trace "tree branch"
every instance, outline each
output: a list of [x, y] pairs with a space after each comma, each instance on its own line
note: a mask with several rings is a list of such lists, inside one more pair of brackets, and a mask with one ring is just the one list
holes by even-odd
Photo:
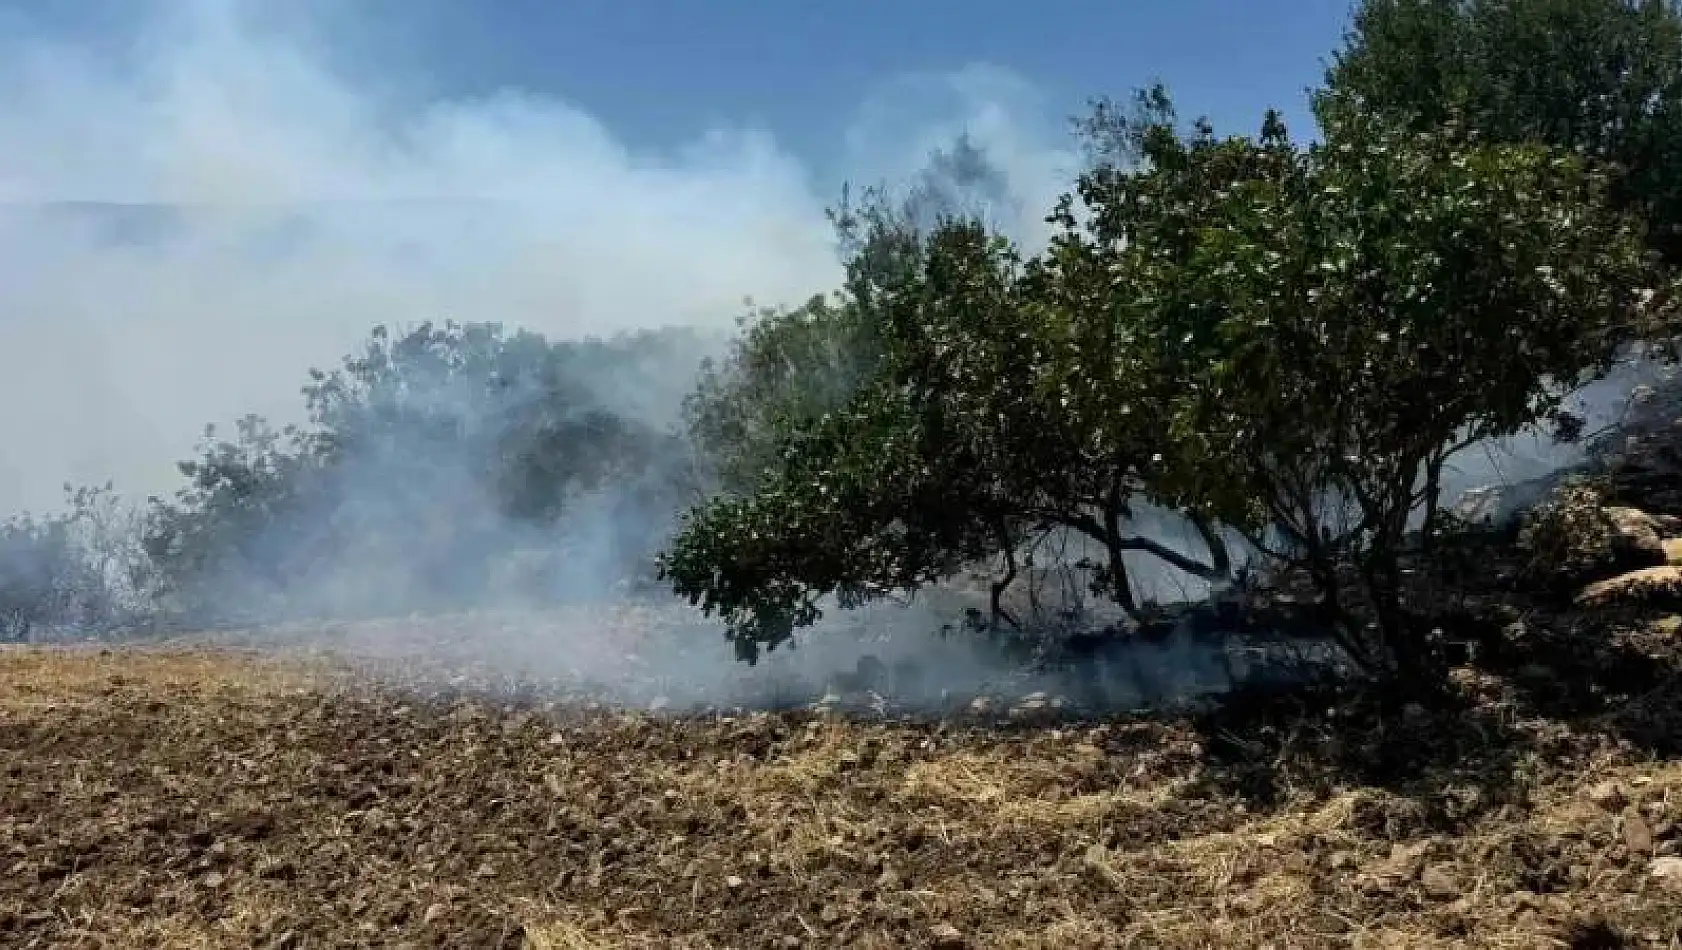
[[1140, 536], [1131, 538], [1117, 539], [1116, 545], [1118, 550], [1144, 552], [1160, 559], [1183, 572], [1204, 580], [1217, 580], [1225, 577], [1224, 573], [1148, 538]]

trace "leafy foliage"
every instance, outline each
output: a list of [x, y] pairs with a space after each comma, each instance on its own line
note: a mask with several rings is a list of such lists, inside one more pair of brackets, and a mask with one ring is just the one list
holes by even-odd
[[[1144, 405], [1174, 433], [1153, 483], [1157, 496], [1190, 504], [1247, 534], [1257, 548], [1288, 564], [1306, 566], [1335, 602], [1346, 567], [1359, 574], [1378, 629], [1351, 632], [1349, 647], [1377, 670], [1416, 666], [1419, 643], [1401, 625], [1400, 560], [1411, 517], [1422, 509], [1434, 521], [1442, 464], [1456, 449], [1487, 438], [1508, 435], [1549, 416], [1558, 405], [1559, 386], [1607, 368], [1618, 344], [1636, 335], [1639, 290], [1651, 284], [1636, 226], [1606, 207], [1606, 182], [1579, 159], [1539, 146], [1469, 145], [1444, 132], [1400, 130], [1376, 119], [1348, 118], [1327, 143], [1304, 149], [1292, 145], [1274, 116], [1256, 141], [1145, 132], [1148, 172], [1101, 168], [1081, 181], [1089, 224], [1083, 237], [1059, 242], [1059, 279], [1092, 303], [1082, 322], [1122, 340], [1131, 364], [1110, 358], [1108, 377], [1093, 363], [1076, 375], [1095, 386], [1087, 398], [1117, 406]], [[1108, 293], [1092, 289], [1091, 273], [1105, 275]]]
[[1524, 556], [1524, 571], [1534, 583], [1553, 584], [1561, 580], [1578, 581], [1592, 576], [1615, 561], [1616, 528], [1606, 509], [1607, 503], [1604, 486], [1580, 479], [1568, 482], [1543, 503], [1526, 514], [1519, 536], [1519, 547]]
[[871, 334], [876, 353], [875, 370], [846, 403], [818, 416], [785, 416], [777, 460], [751, 496], [722, 499], [694, 512], [661, 565], [680, 593], [729, 618], [738, 647], [749, 658], [818, 616], [818, 600], [831, 594], [850, 604], [928, 584], [980, 559], [1002, 555], [1005, 574], [994, 587], [994, 601], [1017, 574], [1016, 553], [1031, 537], [1055, 530], [1075, 530], [1102, 542], [1111, 556], [1097, 581], [1117, 599], [1130, 604], [1132, 593], [1120, 555], [1143, 549], [1205, 576], [1224, 572], [1224, 549], [1213, 567], [1127, 532], [1128, 502], [1144, 459], [1131, 456], [1136, 444], [1114, 441], [1134, 430], [1105, 428], [1113, 414], [1093, 403], [1085, 416], [1053, 384], [1055, 374], [1083, 342], [1054, 323], [1059, 313], [1042, 298], [1045, 288], [1010, 245], [976, 222], [949, 221], [924, 237], [879, 218], [851, 264], [843, 309]]
[[949, 222], [977, 220], [1010, 203], [1006, 178], [974, 140], [962, 134], [949, 146], [935, 150], [901, 195], [877, 185], [856, 195], [845, 187], [838, 207], [831, 212], [842, 256], [849, 264], [847, 286], [842, 294], [815, 297], [795, 308], [760, 308], [738, 320], [738, 334], [722, 359], [704, 361], [699, 385], [683, 402], [688, 432], [712, 486], [732, 494], [750, 493], [774, 466], [787, 438], [845, 404], [882, 366], [882, 340], [869, 304], [874, 298], [873, 286], [890, 281], [921, 257], [921, 239]]
[[[980, 556], [1005, 555], [1007, 584], [1022, 540], [1038, 532], [1073, 529], [1101, 542], [1109, 557], [1100, 581], [1120, 604], [1133, 606], [1123, 556], [1144, 550], [1190, 572], [1220, 577], [1229, 566], [1219, 526], [1243, 532], [1258, 550], [1317, 578], [1355, 656], [1386, 675], [1422, 675], [1422, 643], [1402, 622], [1400, 568], [1409, 521], [1421, 509], [1433, 521], [1443, 462], [1461, 446], [1533, 425], [1557, 408], [1557, 384], [1598, 372], [1633, 333], [1639, 289], [1649, 283], [1637, 226], [1607, 208], [1605, 180], [1579, 159], [1541, 147], [1466, 144], [1452, 135], [1348, 118], [1328, 144], [1299, 148], [1270, 114], [1259, 138], [1216, 138], [1205, 123], [1179, 133], [1165, 95], [1144, 95], [1132, 118], [1099, 117], [1136, 162], [1099, 161], [1055, 214], [1064, 231], [1045, 255], [1027, 261], [976, 223], [950, 222], [920, 241], [887, 243], [892, 254], [852, 268], [847, 301], [876, 332], [882, 358], [876, 374], [842, 407], [794, 428], [757, 492], [695, 510], [661, 565], [679, 592], [727, 619], [747, 656], [818, 616], [818, 598], [835, 593], [845, 603], [925, 584]], [[1209, 542], [1208, 564], [1127, 532], [1136, 498], [1186, 514]], [[1361, 577], [1370, 628], [1338, 597], [1348, 570]]]
[[722, 360], [704, 362], [697, 388], [684, 401], [685, 420], [699, 457], [710, 467], [710, 478], [720, 489], [733, 494], [751, 493], [777, 461], [783, 441], [794, 432], [844, 405], [877, 366], [878, 353], [857, 307], [816, 296], [800, 307], [780, 310], [766, 308], [740, 322], [741, 333]]
[[[1314, 580], [1351, 656], [1390, 680], [1423, 685], [1433, 673], [1426, 641], [1410, 622], [1402, 565], [1433, 550], [1443, 468], [1457, 450], [1561, 417], [1561, 392], [1604, 371], [1622, 343], [1673, 334], [1650, 299], [1682, 255], [1682, 12], [1668, 0], [1364, 0], [1314, 102], [1325, 141], [1302, 146], [1270, 112], [1256, 136], [1217, 136], [1206, 120], [1183, 124], [1163, 87], [1142, 90], [1124, 107], [1102, 99], [1081, 127], [1091, 163], [1048, 219], [1057, 232], [1043, 252], [1026, 254], [986, 221], [985, 208], [1010, 199], [1006, 181], [971, 139], [939, 153], [900, 203], [876, 189], [834, 214], [846, 268], [838, 293], [750, 315], [720, 360], [677, 374], [711, 344], [678, 332], [563, 345], [491, 324], [425, 324], [396, 334], [382, 327], [336, 370], [311, 373], [305, 425], [281, 430], [248, 416], [226, 441], [209, 429], [180, 492], [148, 513], [144, 567], [88, 540], [102, 494], [83, 495], [65, 520], [18, 518], [0, 529], [0, 615], [13, 633], [88, 609], [71, 601], [115, 577], [168, 594], [177, 609], [208, 618], [236, 605], [266, 616], [295, 607], [299, 590], [334, 591], [336, 610], [454, 606], [501, 594], [496, 575], [512, 553], [534, 554], [540, 581], [621, 576], [666, 537], [682, 500], [696, 501], [657, 563], [676, 592], [725, 619], [743, 658], [783, 642], [831, 597], [844, 606], [921, 588], [981, 562], [996, 566], [993, 611], [1047, 537], [1079, 536], [1100, 549], [1092, 590], [1139, 612], [1133, 564], [1142, 555], [1219, 584], [1233, 572], [1232, 544]], [[1598, 531], [1582, 497], [1533, 520], [1524, 541], [1551, 570], [1600, 555]], [[1203, 549], [1190, 555], [1139, 530], [1146, 506], [1195, 528]]]
[[21, 513], [0, 524], [0, 641], [26, 641], [41, 630], [70, 628], [84, 632], [99, 632], [131, 622], [143, 605], [149, 584], [149, 564], [134, 543], [139, 534], [130, 510], [108, 486], [66, 488], [66, 507], [62, 513], [41, 517]]
[[966, 306], [1009, 292], [1011, 262], [1005, 249], [979, 229], [951, 227], [898, 246], [906, 253], [889, 258], [861, 255], [852, 262], [850, 297], [843, 306], [877, 335], [881, 348], [874, 371], [839, 407], [806, 419], [783, 415], [788, 431], [779, 441], [776, 464], [765, 471], [751, 496], [723, 497], [695, 511], [662, 560], [662, 571], [686, 595], [729, 617], [741, 655], [752, 659], [761, 644], [776, 646], [797, 626], [817, 618], [817, 598], [833, 593], [852, 604], [895, 590], [913, 589], [984, 553], [996, 519], [992, 496], [960, 429], [966, 420], [944, 411], [937, 386], [944, 380], [963, 381], [957, 366], [937, 376], [917, 376], [912, 362], [933, 352], [926, 329], [905, 319], [921, 303]]
[[39, 520], [26, 514], [13, 517], [0, 526], [0, 640], [26, 641], [34, 628], [53, 622], [69, 614], [72, 597], [86, 582], [85, 567], [71, 541], [68, 523], [62, 519]]
[[[594, 581], [610, 566], [629, 575], [633, 561], [657, 547], [664, 525], [656, 512], [674, 509], [687, 486], [687, 453], [654, 415], [640, 416], [605, 386], [632, 387], [671, 375], [665, 336], [649, 335], [605, 343], [552, 344], [532, 332], [508, 334], [492, 324], [423, 324], [398, 336], [378, 327], [362, 351], [331, 372], [315, 371], [305, 390], [309, 424], [277, 431], [253, 416], [240, 421], [233, 440], [219, 440], [210, 429], [198, 457], [180, 466], [189, 483], [172, 501], [156, 503], [146, 544], [179, 610], [215, 617], [233, 605], [265, 615], [336, 584], [334, 607], [365, 610], [460, 605], [493, 593], [495, 567], [513, 551], [533, 551], [550, 584], [579, 573], [587, 557]], [[566, 530], [582, 515], [595, 520], [587, 541]]]
[[1345, 48], [1338, 52], [1315, 102], [1318, 115], [1333, 134], [1340, 123], [1378, 117], [1422, 130], [1455, 127], [1484, 141], [1553, 145], [1599, 163], [1613, 175], [1612, 196], [1617, 203], [1648, 218], [1651, 242], [1671, 265], [1682, 261], [1682, 12], [1672, 0], [1364, 0], [1357, 9]]

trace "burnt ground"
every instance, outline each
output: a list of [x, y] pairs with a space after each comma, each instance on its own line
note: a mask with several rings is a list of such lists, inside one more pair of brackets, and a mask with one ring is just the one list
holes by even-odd
[[[1676, 947], [1682, 939], [1682, 693], [1675, 688], [1680, 620], [1659, 611], [1595, 622], [1514, 623], [1503, 633], [1522, 665], [1456, 671], [1454, 705], [1383, 712], [1336, 694], [1233, 701], [1221, 710], [1173, 718], [906, 721], [811, 711], [661, 714], [410, 689], [388, 677], [379, 684], [332, 661], [222, 648], [19, 648], [0, 652], [0, 947], [370, 947], [693, 948], [820, 947], [1500, 947]], [[1576, 663], [1615, 671], [1614, 685], [1566, 689]]]

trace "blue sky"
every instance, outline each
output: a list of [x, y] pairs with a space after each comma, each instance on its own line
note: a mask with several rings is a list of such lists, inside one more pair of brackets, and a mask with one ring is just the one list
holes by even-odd
[[[1060, 122], [1098, 94], [1120, 95], [1152, 78], [1167, 81], [1188, 114], [1207, 113], [1221, 129], [1250, 130], [1266, 107], [1282, 108], [1294, 128], [1311, 129], [1302, 90], [1319, 80], [1322, 60], [1338, 45], [1349, 14], [1350, 0], [1051, 0], [1031, 6], [1007, 0], [780, 2], [776, 0], [349, 0], [337, 5], [317, 1], [314, 22], [340, 69], [371, 82], [392, 82], [412, 96], [462, 96], [515, 88], [561, 97], [602, 120], [627, 144], [669, 149], [721, 125], [764, 129], [819, 168], [845, 147], [846, 126], [860, 106], [908, 75], [954, 74], [980, 65], [1009, 74], [1031, 88], [1047, 122]], [[147, 3], [136, 0], [0, 0], [0, 33], [27, 29], [121, 50]]]
[[[1044, 214], [1079, 166], [1067, 122], [1095, 94], [1123, 95], [1156, 77], [1170, 84], [1188, 117], [1207, 112], [1224, 131], [1252, 131], [1271, 104], [1307, 134], [1303, 89], [1317, 80], [1348, 19], [1345, 0], [1065, 2], [775, 3], [765, 0], [0, 0], [0, 228], [0, 399], [32, 411], [0, 414], [0, 444], [26, 448], [0, 456], [0, 511], [54, 502], [61, 483], [115, 480], [137, 492], [167, 491], [203, 426], [255, 411], [282, 422], [296, 417], [307, 368], [333, 364], [378, 323], [404, 325], [427, 319], [494, 320], [564, 338], [675, 324], [730, 327], [749, 297], [760, 304], [790, 304], [837, 286], [839, 266], [826, 213], [845, 181], [894, 184], [917, 173], [933, 150], [968, 132], [1009, 185], [996, 220], [1028, 245], [1044, 237]], [[140, 203], [167, 213], [105, 212], [116, 203]]]
[[406, 27], [391, 49], [406, 45], [414, 61], [438, 64], [440, 85], [484, 89], [509, 84], [552, 90], [607, 118], [628, 138], [653, 144], [689, 137], [720, 121], [762, 125], [815, 158], [839, 145], [840, 119], [897, 74], [954, 72], [980, 63], [1010, 71], [1037, 88], [1054, 118], [1077, 111], [1092, 94], [1118, 94], [1155, 77], [1168, 82], [1189, 112], [1208, 112], [1221, 127], [1250, 128], [1267, 106], [1278, 106], [1306, 128], [1302, 89], [1319, 80], [1320, 62], [1337, 46], [1349, 12], [1348, 0], [1055, 0], [1032, 5], [1002, 0], [900, 2], [861, 0], [846, 3], [703, 0], [489, 0], [380, 0]]

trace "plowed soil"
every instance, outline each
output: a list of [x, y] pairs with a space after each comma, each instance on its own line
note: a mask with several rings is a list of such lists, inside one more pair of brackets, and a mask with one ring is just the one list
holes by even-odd
[[[1594, 731], [1520, 716], [1494, 698], [1480, 711], [1436, 714], [1410, 708], [1390, 719], [1349, 711], [1257, 709], [1222, 722], [906, 723], [795, 712], [658, 718], [654, 714], [435, 699], [359, 680], [335, 668], [230, 651], [31, 649], [0, 653], [0, 947], [530, 947], [534, 948], [687, 947], [1676, 947], [1681, 920], [1682, 767], [1612, 728], [1614, 712]], [[1657, 693], [1641, 699], [1647, 739], [1672, 728]]]

